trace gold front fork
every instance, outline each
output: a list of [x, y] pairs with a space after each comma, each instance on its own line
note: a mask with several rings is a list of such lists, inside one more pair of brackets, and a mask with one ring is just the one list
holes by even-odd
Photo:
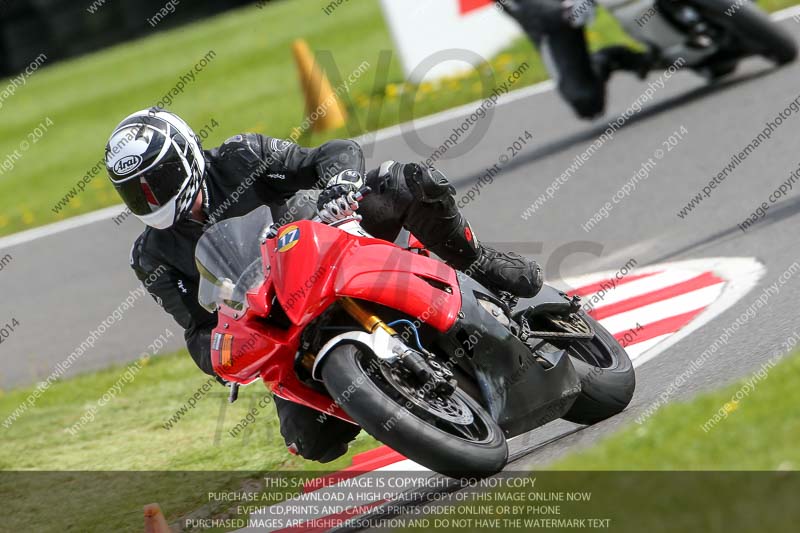
[[[345, 297], [340, 300], [340, 302], [345, 311], [361, 325], [367, 332], [372, 333], [378, 328], [380, 328], [390, 335], [395, 336], [396, 334], [395, 330], [387, 325], [382, 319], [370, 312], [353, 299]], [[311, 371], [317, 354], [307, 353], [301, 359], [302, 366]]]
[[392, 336], [396, 335], [396, 332], [377, 316], [366, 309], [353, 299], [345, 297], [341, 299], [340, 302], [345, 311], [360, 324], [371, 334], [378, 328], [382, 329]]

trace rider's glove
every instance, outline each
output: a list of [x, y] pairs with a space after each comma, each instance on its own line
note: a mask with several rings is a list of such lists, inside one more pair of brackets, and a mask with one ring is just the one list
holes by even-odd
[[363, 178], [356, 170], [346, 170], [333, 177], [319, 196], [317, 204], [320, 219], [329, 224], [353, 216], [359, 206], [357, 198], [359, 189], [363, 186]]

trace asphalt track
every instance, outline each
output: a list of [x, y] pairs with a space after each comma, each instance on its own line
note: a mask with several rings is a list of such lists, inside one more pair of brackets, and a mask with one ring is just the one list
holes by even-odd
[[[666, 81], [651, 100], [527, 221], [522, 213], [614, 119], [642, 94], [648, 84], [623, 75], [611, 82], [609, 111], [604, 119], [591, 124], [577, 120], [548, 86], [520, 91], [504, 99], [491, 118], [480, 122], [487, 130], [469, 150], [451, 149], [447, 160], [438, 162], [462, 193], [470, 189], [518, 136], [530, 131], [534, 139], [464, 208], [481, 240], [529, 253], [548, 266], [548, 279], [602, 270], [614, 270], [633, 257], [641, 264], [708, 257], [747, 256], [758, 258], [768, 270], [758, 286], [733, 307], [638, 370], [637, 394], [627, 412], [604, 423], [566, 435], [511, 464], [512, 469], [528, 469], [549, 461], [575, 447], [584, 446], [641, 414], [687, 364], [712, 343], [766, 285], [771, 284], [797, 259], [799, 198], [794, 190], [770, 209], [766, 218], [745, 233], [736, 227], [800, 165], [800, 115], [794, 114], [683, 221], [676, 214], [799, 93], [800, 63], [776, 71], [757, 58], [743, 63], [735, 76], [711, 87], [692, 73], [681, 73]], [[0, 387], [8, 389], [47, 377], [138, 285], [128, 266], [128, 251], [141, 226], [130, 219], [118, 226], [102, 213], [96, 221], [55, 233], [19, 235], [0, 240], [0, 257], [10, 253], [14, 260], [0, 271], [3, 306], [0, 325], [16, 318], [21, 324], [0, 348], [3, 358]], [[755, 371], [798, 328], [796, 303], [800, 279], [793, 279], [712, 358], [672, 398], [678, 400], [721, 386]], [[71, 367], [67, 374], [100, 368], [137, 357], [164, 329], [180, 330], [148, 297], [142, 297]], [[682, 141], [660, 161], [647, 180], [589, 234], [580, 227], [610, 198], [671, 134], [683, 126], [688, 132]], [[394, 128], [365, 143], [371, 164], [386, 159], [426, 159], [431, 152], [413, 149]], [[458, 111], [418, 123], [417, 131], [429, 145], [440, 145], [464, 119]], [[555, 423], [513, 445], [536, 446], [575, 428], [568, 423]], [[800, 28], [789, 16], [782, 23], [797, 35]], [[555, 257], [565, 250], [574, 250], [568, 257]], [[179, 334], [171, 347], [180, 348]]]

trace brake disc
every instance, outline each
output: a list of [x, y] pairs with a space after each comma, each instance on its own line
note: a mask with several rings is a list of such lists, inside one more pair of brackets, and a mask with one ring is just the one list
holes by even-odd
[[408, 385], [405, 379], [398, 368], [389, 368], [385, 365], [381, 365], [381, 371], [383, 376], [389, 384], [407, 400], [418, 408], [423, 410], [427, 413], [449, 423], [468, 426], [474, 422], [474, 417], [472, 412], [466, 404], [460, 398], [453, 396], [444, 397], [431, 390], [426, 394], [426, 390]]

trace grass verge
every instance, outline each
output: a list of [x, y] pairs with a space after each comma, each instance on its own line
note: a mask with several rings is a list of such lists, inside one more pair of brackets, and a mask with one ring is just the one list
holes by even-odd
[[[671, 404], [660, 410], [643, 424], [636, 424], [616, 434], [594, 447], [558, 462], [553, 468], [560, 470], [791, 470], [800, 469], [800, 449], [796, 444], [800, 438], [800, 415], [795, 407], [800, 403], [800, 389], [797, 384], [800, 373], [800, 357], [794, 356], [768, 371], [763, 378], [756, 375], [717, 392], [702, 395], [687, 403]], [[738, 401], [734, 401], [737, 394], [748, 394]]]
[[[273, 405], [260, 381], [241, 389], [240, 399], [233, 405], [227, 404], [227, 389], [216, 384], [175, 422], [173, 417], [207, 381], [185, 352], [147, 360], [129, 383], [119, 382], [128, 367], [118, 367], [57, 382], [44, 392], [35, 405], [8, 427], [0, 425], [4, 450], [0, 462], [0, 497], [15, 511], [5, 516], [2, 530], [29, 531], [34, 520], [38, 531], [63, 531], [70, 526], [77, 531], [141, 531], [143, 505], [157, 500], [171, 520], [209, 504], [207, 491], [238, 488], [261, 472], [306, 472], [339, 469], [349, 464], [353, 454], [375, 447], [375, 441], [362, 432], [347, 456], [327, 465], [308, 462], [287, 453], [279, 429]], [[34, 388], [27, 388], [0, 395], [0, 411], [4, 418], [26, 400]], [[118, 382], [116, 397], [97, 409], [93, 419], [75, 431], [69, 431]], [[211, 515], [226, 507], [226, 501], [206, 509]], [[255, 408], [254, 422], [240, 425]], [[165, 429], [172, 417], [172, 428]]]

